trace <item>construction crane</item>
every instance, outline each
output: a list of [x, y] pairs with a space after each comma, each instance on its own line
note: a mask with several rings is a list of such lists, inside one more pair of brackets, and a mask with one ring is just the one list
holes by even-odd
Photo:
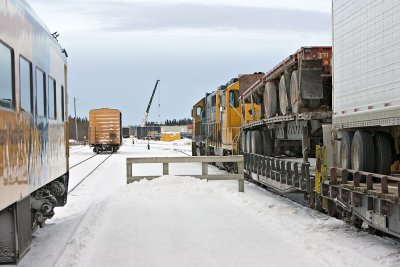
[[154, 88], [148, 105], [145, 113], [144, 118], [142, 122], [142, 127], [146, 126], [147, 122], [147, 120], [149, 112], [152, 102], [153, 98], [157, 88], [158, 84], [160, 80], [157, 80]]

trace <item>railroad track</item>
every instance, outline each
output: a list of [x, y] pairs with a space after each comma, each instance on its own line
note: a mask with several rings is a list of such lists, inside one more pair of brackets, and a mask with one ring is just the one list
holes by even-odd
[[100, 154], [95, 154], [91, 156], [78, 163], [75, 164], [68, 169], [71, 169], [77, 166], [90, 159]]
[[88, 147], [84, 146], [83, 147], [73, 148], [75, 149], [70, 149], [70, 154], [74, 154], [79, 152]]
[[[95, 171], [105, 162], [114, 154], [112, 153], [103, 160], [91, 171], [84, 177], [73, 187], [68, 191], [68, 195], [69, 194], [75, 190], [79, 185]], [[91, 158], [92, 158], [97, 155], [97, 154], [79, 163], [78, 165]]]

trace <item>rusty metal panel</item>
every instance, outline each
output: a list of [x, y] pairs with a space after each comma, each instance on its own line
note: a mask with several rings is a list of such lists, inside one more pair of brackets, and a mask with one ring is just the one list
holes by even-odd
[[242, 96], [245, 91], [251, 86], [257, 82], [259, 83], [261, 82], [262, 84], [262, 80], [261, 80], [264, 75], [265, 74], [261, 73], [259, 74], [253, 74], [239, 75], [239, 95]]
[[90, 110], [89, 115], [89, 145], [108, 144], [118, 145], [121, 144], [121, 113], [119, 110], [115, 109], [101, 108], [103, 109], [98, 109]]

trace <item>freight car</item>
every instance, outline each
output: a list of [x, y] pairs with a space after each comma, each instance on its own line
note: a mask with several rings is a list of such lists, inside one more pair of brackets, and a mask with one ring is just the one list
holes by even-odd
[[[372, 233], [385, 232], [400, 238], [400, 179], [399, 175], [400, 127], [399, 117], [400, 111], [399, 81], [400, 71], [400, 45], [396, 40], [400, 33], [400, 24], [394, 18], [400, 18], [400, 5], [393, 2], [366, 5], [360, 1], [333, 0], [333, 11], [334, 71], [331, 70], [331, 49], [327, 47], [303, 47], [278, 65], [240, 94], [242, 118], [240, 149], [245, 161], [245, 172], [249, 178], [277, 192], [348, 222], [358, 228], [365, 224]], [[220, 104], [210, 118], [205, 115], [208, 96], [196, 104], [192, 110], [194, 125], [194, 141], [207, 140], [206, 122], [210, 120], [218, 121], [217, 110], [224, 107]], [[193, 153], [202, 152], [196, 144], [193, 148]], [[315, 155], [315, 161], [308, 158]], [[250, 115], [254, 121], [246, 119]]]
[[0, 95], [0, 264], [16, 264], [25, 254], [29, 249], [33, 232], [39, 227], [43, 226], [46, 219], [51, 218], [54, 214], [54, 207], [66, 205], [69, 175], [68, 159], [69, 155], [68, 139], [67, 104], [67, 53], [58, 42], [25, 1], [3, 0], [0, 4], [0, 82], [1, 86]]
[[[296, 193], [302, 194], [304, 202], [319, 210], [325, 210], [328, 214], [345, 220], [356, 227], [366, 224], [372, 233], [383, 232], [400, 237], [400, 180], [398, 176], [399, 140], [399, 131], [400, 97], [399, 93], [400, 45], [396, 40], [400, 33], [400, 24], [391, 18], [400, 18], [400, 5], [389, 1], [383, 5], [377, 4], [366, 5], [360, 1], [333, 0], [333, 61], [333, 122], [329, 123], [329, 109], [325, 109], [326, 115], [317, 110], [320, 115], [312, 117], [315, 111], [295, 114], [304, 107], [308, 109], [314, 107], [314, 98], [306, 99], [301, 87], [300, 72], [296, 73], [298, 86], [290, 87], [291, 94], [287, 98], [291, 103], [291, 112], [286, 103], [283, 93], [284, 105], [281, 101], [282, 93], [279, 89], [279, 103], [281, 115], [286, 110], [288, 118], [295, 116], [295, 123], [290, 124], [291, 119], [280, 127], [275, 124], [276, 117], [269, 118], [268, 114], [273, 108], [264, 101], [266, 118], [259, 122], [242, 126], [242, 140], [246, 171], [254, 180], [269, 187], [282, 194], [293, 197]], [[255, 132], [262, 124], [270, 132], [274, 132], [272, 140], [296, 134], [302, 139], [303, 162], [279, 157], [279, 153], [274, 149], [266, 150], [265, 145], [269, 139]], [[256, 93], [259, 82], [254, 84], [242, 96], [243, 101]], [[316, 153], [315, 167], [308, 160], [308, 155]], [[321, 77], [323, 87], [327, 86], [328, 80], [324, 83], [327, 73], [323, 71]], [[326, 98], [323, 89], [323, 97], [318, 101], [329, 102], [329, 91]], [[268, 76], [275, 72], [276, 68], [267, 74], [264, 80], [268, 83]], [[270, 95], [267, 83], [263, 95]], [[286, 83], [287, 79], [280, 77], [280, 85]], [[323, 147], [314, 148], [317, 143], [324, 143]], [[318, 92], [311, 90], [313, 96]], [[315, 136], [313, 129], [318, 129]], [[264, 153], [269, 150], [275, 153]], [[278, 140], [278, 150], [281, 144]], [[296, 156], [296, 151], [290, 151]]]
[[130, 133], [130, 127], [122, 127], [122, 137], [125, 138], [129, 138], [131, 134]]
[[94, 109], [89, 111], [89, 146], [93, 148], [93, 152], [98, 153], [102, 151], [106, 151], [117, 152], [122, 143], [122, 116], [120, 111], [116, 109], [103, 108], [99, 109]]

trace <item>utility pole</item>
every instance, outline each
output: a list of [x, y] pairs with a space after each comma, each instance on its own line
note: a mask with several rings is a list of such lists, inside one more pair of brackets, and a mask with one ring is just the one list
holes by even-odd
[[77, 100], [74, 96], [74, 106], [75, 120], [74, 118], [75, 123], [76, 139], [77, 142], [79, 140], [78, 135], [77, 119], [76, 114], [76, 100]]

